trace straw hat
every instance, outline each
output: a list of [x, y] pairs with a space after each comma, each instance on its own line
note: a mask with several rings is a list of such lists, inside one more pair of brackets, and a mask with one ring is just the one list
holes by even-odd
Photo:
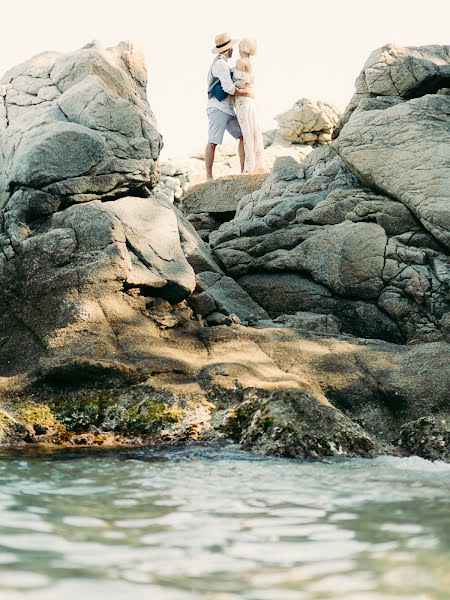
[[213, 53], [218, 54], [224, 52], [233, 46], [239, 41], [236, 39], [231, 39], [227, 33], [218, 34], [215, 38], [215, 46], [212, 50]]

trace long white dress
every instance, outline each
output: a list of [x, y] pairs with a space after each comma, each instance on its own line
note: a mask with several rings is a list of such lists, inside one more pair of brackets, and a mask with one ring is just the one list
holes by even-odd
[[[255, 107], [255, 103], [253, 97], [239, 96], [231, 96], [238, 121], [242, 132], [244, 144], [245, 156], [244, 172], [252, 172], [265, 170], [266, 166], [264, 162], [264, 145], [261, 131], [256, 114]], [[238, 70], [235, 66], [231, 71], [234, 84], [239, 88], [250, 88], [254, 83], [255, 79], [253, 74]]]

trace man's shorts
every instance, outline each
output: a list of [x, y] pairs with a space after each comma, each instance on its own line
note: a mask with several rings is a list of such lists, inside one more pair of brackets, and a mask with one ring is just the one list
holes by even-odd
[[227, 130], [235, 139], [239, 139], [243, 135], [236, 116], [231, 115], [219, 109], [210, 107], [207, 111], [209, 123], [208, 143], [219, 145], [222, 144], [225, 130]]

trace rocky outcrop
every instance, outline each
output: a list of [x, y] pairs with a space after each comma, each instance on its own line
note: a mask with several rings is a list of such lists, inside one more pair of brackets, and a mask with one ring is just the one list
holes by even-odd
[[[357, 106], [346, 113], [348, 120], [333, 143], [310, 154], [301, 166], [288, 157], [278, 160], [270, 176], [259, 190], [241, 200], [235, 218], [211, 234], [210, 241], [221, 264], [271, 316], [302, 310], [334, 315], [342, 321], [343, 330], [358, 336], [376, 337], [396, 342], [448, 339], [450, 267], [449, 246], [450, 216], [449, 209], [450, 145], [444, 133], [449, 121], [450, 99], [441, 93], [415, 97], [433, 81], [434, 92], [446, 86], [450, 61], [446, 48], [394, 49], [390, 46], [373, 54], [358, 81]], [[394, 79], [389, 88], [370, 87], [389, 81], [388, 75]], [[274, 281], [280, 281], [284, 294], [274, 293]], [[367, 95], [362, 94], [362, 80], [367, 80]], [[390, 95], [372, 97], [376, 90]], [[414, 74], [416, 85], [412, 81], [408, 65]], [[375, 56], [384, 58], [373, 66]]]
[[368, 100], [378, 97], [377, 101], [382, 104], [386, 102], [390, 105], [397, 98], [408, 100], [424, 96], [428, 94], [445, 93], [445, 89], [450, 88], [449, 46], [398, 47], [391, 43], [372, 51], [356, 81], [354, 94], [341, 120], [341, 126], [347, 122], [355, 109], [359, 106], [364, 106]]
[[[75, 52], [67, 54], [45, 52], [8, 71], [1, 80], [0, 95], [2, 170], [0, 180], [1, 206], [5, 213], [20, 205], [23, 212], [30, 208], [34, 218], [40, 217], [35, 206], [44, 204], [49, 214], [56, 197], [61, 205], [107, 197], [111, 199], [132, 193], [147, 194], [146, 189], [156, 183], [155, 163], [162, 146], [161, 137], [156, 128], [155, 120], [146, 99], [146, 70], [142, 55], [131, 44], [123, 42], [116, 47], [105, 50], [95, 43]], [[46, 200], [32, 201], [36, 190], [46, 195]]]
[[[208, 236], [215, 255], [183, 214], [163, 195], [152, 191], [158, 176], [157, 158], [162, 143], [144, 95], [145, 69], [132, 45], [122, 44], [105, 52], [96, 44], [70, 55], [43, 54], [5, 75], [4, 113], [0, 141], [3, 156], [0, 273], [0, 444], [98, 444], [233, 439], [246, 449], [285, 457], [372, 456], [382, 452], [415, 453], [448, 461], [448, 395], [450, 372], [449, 264], [444, 210], [448, 164], [431, 154], [433, 139], [445, 158], [446, 142], [433, 120], [447, 124], [446, 97], [442, 94], [421, 98], [374, 99], [355, 110], [335, 142], [313, 151], [302, 164], [291, 158], [279, 159], [269, 177], [240, 197], [234, 217]], [[374, 149], [389, 156], [394, 130], [400, 154], [393, 154], [392, 164], [367, 158], [373, 149], [364, 135], [373, 122], [387, 133], [385, 145], [373, 130]], [[240, 180], [228, 185], [246, 188]], [[219, 191], [220, 181], [210, 185]]]
[[[249, 450], [286, 457], [367, 456], [388, 452], [409, 453], [450, 461], [446, 430], [449, 412], [447, 392], [450, 385], [450, 346], [443, 342], [404, 346], [343, 336], [320, 335], [289, 327], [245, 327], [241, 325], [205, 327], [195, 321], [186, 306], [174, 307], [162, 299], [147, 299], [148, 336], [141, 338], [139, 347], [134, 343], [135, 355], [116, 361], [53, 362], [32, 385], [17, 378], [1, 379], [1, 397], [4, 413], [0, 413], [0, 443], [48, 443], [94, 445], [100, 444], [233, 439]], [[137, 329], [123, 326], [118, 333], [118, 339], [129, 347]]]
[[[96, 43], [70, 54], [44, 53], [9, 71], [2, 79], [3, 118], [0, 131], [0, 148], [2, 153], [0, 242], [2, 251], [0, 255], [0, 325], [2, 334], [1, 371], [6, 375], [42, 368], [46, 364], [88, 360], [119, 362], [136, 352], [140, 337], [151, 334], [145, 315], [147, 296], [162, 297], [175, 304], [190, 296], [196, 287], [195, 271], [221, 271], [192, 227], [166, 198], [150, 195], [158, 177], [157, 161], [162, 144], [146, 95], [146, 69], [141, 54], [129, 43], [122, 43], [105, 51]], [[125, 343], [119, 340], [118, 331], [127, 325], [133, 333]]]

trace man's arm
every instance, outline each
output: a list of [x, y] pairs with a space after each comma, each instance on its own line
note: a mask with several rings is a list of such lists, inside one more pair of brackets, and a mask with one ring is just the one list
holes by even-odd
[[219, 78], [222, 88], [225, 92], [231, 95], [242, 96], [252, 96], [251, 92], [247, 90], [237, 88], [234, 84], [231, 77], [231, 73], [229, 68], [224, 59], [220, 59], [215, 63], [213, 71], [213, 75]]
[[253, 97], [253, 92], [247, 89], [241, 89], [236, 87], [235, 89], [235, 93], [234, 95], [238, 96], [242, 96]]

